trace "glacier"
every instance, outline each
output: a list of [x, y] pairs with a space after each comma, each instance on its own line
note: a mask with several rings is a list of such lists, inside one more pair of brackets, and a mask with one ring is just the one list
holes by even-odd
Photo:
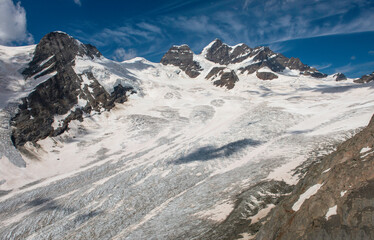
[[[137, 58], [119, 63], [103, 58], [93, 59], [76, 58], [75, 72], [82, 73], [89, 69], [109, 92], [117, 83], [128, 84], [136, 87], [138, 94], [130, 95], [128, 103], [118, 104], [110, 111], [97, 112], [84, 116], [84, 122], [73, 120], [69, 126], [70, 130], [61, 135], [40, 140], [36, 144], [26, 143], [24, 152], [19, 152], [11, 145], [9, 121], [17, 103], [17, 98], [32, 90], [32, 86], [15, 88], [11, 91], [1, 90], [2, 100], [1, 110], [0, 179], [0, 239], [199, 239], [211, 229], [223, 222], [234, 209], [239, 194], [263, 181], [275, 180], [294, 185], [303, 174], [297, 174], [297, 166], [315, 161], [322, 155], [331, 152], [337, 144], [350, 137], [369, 122], [374, 108], [374, 98], [373, 83], [357, 84], [351, 80], [337, 82], [331, 76], [321, 79], [291, 73], [290, 69], [278, 74], [279, 78], [272, 81], [259, 80], [254, 74], [238, 74], [239, 80], [233, 89], [229, 90], [215, 86], [202, 75], [192, 79], [176, 66], [164, 65]], [[19, 52], [1, 48], [0, 52], [7, 52], [9, 57], [0, 60], [12, 63], [21, 61], [19, 68], [29, 60], [33, 46]], [[1, 85], [11, 76], [21, 82], [23, 81], [17, 70], [2, 69]], [[195, 55], [206, 72], [214, 66], [221, 66], [205, 59], [200, 55]], [[257, 219], [264, 212], [268, 212], [273, 205], [269, 204], [257, 215], [247, 217]]]

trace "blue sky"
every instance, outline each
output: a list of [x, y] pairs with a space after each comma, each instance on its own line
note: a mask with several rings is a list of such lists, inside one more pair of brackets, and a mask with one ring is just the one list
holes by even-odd
[[326, 0], [217, 0], [213, 1], [189, 0], [158, 1], [138, 0], [134, 1], [118, 0], [55, 0], [51, 1], [41, 0], [0, 0], [0, 45], [24, 45], [38, 42], [46, 33], [57, 30], [65, 31], [83, 42], [95, 45], [106, 57], [120, 61], [137, 56], [144, 57], [157, 63], [172, 44], [188, 44], [197, 54], [212, 40], [218, 38], [231, 45], [243, 42], [251, 47], [266, 45], [288, 57], [299, 57], [304, 63], [316, 67], [326, 73], [342, 72], [351, 77], [357, 77], [374, 71], [374, 0]]

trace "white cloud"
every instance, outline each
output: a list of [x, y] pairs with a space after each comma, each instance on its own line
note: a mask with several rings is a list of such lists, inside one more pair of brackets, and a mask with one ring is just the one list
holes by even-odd
[[329, 63], [328, 64], [316, 65], [311, 66], [317, 69], [317, 70], [321, 70], [326, 69], [331, 67], [332, 65], [333, 64]]
[[31, 34], [27, 32], [26, 25], [27, 27], [26, 14], [25, 9], [21, 6], [19, 1], [15, 6], [12, 0], [0, 0], [0, 44], [4, 44], [8, 45], [14, 43], [27, 43], [29, 44], [33, 42], [33, 38]]
[[372, 50], [371, 50], [367, 53], [370, 55], [374, 55], [374, 51]]
[[119, 48], [114, 51], [114, 59], [118, 61], [122, 61], [134, 58], [137, 55], [135, 50], [133, 49], [128, 49], [127, 51], [123, 48]]
[[82, 5], [81, 2], [81, 0], [74, 0], [74, 3], [80, 6]]
[[142, 23], [138, 23], [137, 26], [145, 30], [149, 30], [148, 31], [161, 34], [161, 32], [162, 32], [160, 28], [156, 26], [145, 22], [140, 22]]

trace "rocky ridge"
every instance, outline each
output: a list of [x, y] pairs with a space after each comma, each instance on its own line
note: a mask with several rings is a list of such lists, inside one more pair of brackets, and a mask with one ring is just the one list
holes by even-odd
[[366, 83], [370, 82], [374, 80], [374, 71], [373, 73], [364, 75], [361, 78], [354, 80], [354, 82], [359, 83]]
[[[320, 72], [314, 68], [302, 63], [299, 58], [288, 58], [278, 53], [273, 52], [269, 47], [257, 47], [253, 49], [245, 44], [239, 44], [235, 46], [230, 46], [224, 43], [220, 40], [216, 39], [206, 47], [202, 51], [199, 56], [212, 63], [217, 64], [210, 69], [204, 69], [209, 71], [205, 78], [212, 81], [212, 76], [216, 76], [213, 80], [214, 85], [230, 89], [234, 87], [238, 78], [237, 74], [251, 74], [256, 73], [257, 78], [264, 80], [272, 80], [278, 78], [276, 73], [282, 73], [286, 68], [299, 71], [299, 74], [319, 78], [327, 77], [327, 75]], [[189, 76], [195, 78], [201, 74], [204, 70], [192, 51], [186, 44], [181, 46], [173, 46], [163, 57], [161, 62], [164, 66], [170, 64], [178, 67], [185, 72]], [[223, 69], [231, 74], [216, 74]], [[265, 68], [269, 71], [258, 71]]]
[[332, 76], [334, 77], [336, 81], [340, 81], [347, 80], [347, 77], [342, 73], [337, 73]]
[[172, 64], [170, 65], [178, 66], [181, 70], [185, 71], [188, 76], [192, 78], [196, 77], [200, 74], [201, 68], [198, 62], [194, 61], [193, 58], [193, 53], [191, 49], [187, 45], [184, 45], [180, 46], [175, 46], [171, 47], [161, 60], [161, 63], [165, 65]]
[[[83, 44], [65, 33], [59, 32], [53, 32], [44, 36], [36, 48], [33, 59], [22, 73], [25, 77], [27, 81], [36, 81], [40, 78], [47, 76], [47, 80], [39, 84], [27, 97], [23, 98], [17, 113], [11, 120], [12, 132], [12, 141], [16, 147], [22, 146], [27, 142], [35, 142], [40, 139], [50, 136], [56, 136], [64, 132], [68, 129], [69, 122], [76, 120], [83, 121], [84, 114], [88, 114], [94, 111], [99, 112], [105, 110], [109, 110], [114, 107], [115, 102], [123, 102], [127, 101], [127, 93], [133, 93], [135, 90], [128, 86], [125, 87], [120, 84], [114, 87], [114, 92], [107, 92], [90, 71], [78, 75], [74, 70], [75, 62], [76, 57], [83, 57], [91, 60], [102, 57], [101, 53], [94, 47], [88, 44]], [[64, 116], [57, 122], [54, 116]]]

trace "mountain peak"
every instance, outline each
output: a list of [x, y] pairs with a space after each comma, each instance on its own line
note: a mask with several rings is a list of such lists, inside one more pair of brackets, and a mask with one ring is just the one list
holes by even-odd
[[[65, 67], [66, 64], [71, 64], [74, 60], [76, 56], [87, 56], [91, 58], [99, 57], [103, 56], [95, 47], [89, 44], [86, 45], [75, 39], [71, 36], [63, 32], [57, 31], [46, 34], [42, 39], [41, 39], [35, 50], [33, 60], [29, 63], [29, 67], [24, 70], [22, 74], [29, 78], [39, 72], [43, 72], [45, 74], [52, 72], [58, 68]], [[43, 71], [48, 67], [48, 71]], [[59, 62], [62, 64], [54, 64]]]
[[243, 61], [249, 55], [252, 50], [252, 49], [243, 43], [237, 45], [233, 47], [228, 45], [225, 43], [223, 43], [220, 39], [216, 39], [213, 41], [205, 47], [201, 53], [201, 55], [210, 61], [221, 64], [222, 65], [226, 65], [232, 63], [237, 63]]
[[337, 82], [338, 81], [347, 80], [347, 78], [343, 73], [339, 72], [333, 75], [333, 76]]
[[370, 74], [368, 74], [361, 76], [361, 78], [354, 80], [354, 82], [359, 83], [366, 83], [370, 82], [374, 80], [374, 72]]
[[193, 60], [193, 53], [189, 46], [185, 44], [184, 45], [178, 46], [175, 45], [171, 47], [161, 60], [161, 64], [165, 65], [169, 65], [169, 64], [180, 67], [189, 77], [193, 78], [197, 77], [200, 73], [201, 69], [200, 64]]
[[[19, 111], [12, 119], [12, 140], [15, 146], [23, 146], [27, 141], [35, 142], [48, 136], [56, 136], [68, 130], [69, 122], [75, 120], [83, 121], [83, 114], [88, 114], [92, 111], [99, 112], [113, 108], [116, 102], [122, 102], [127, 101], [127, 93], [134, 93], [132, 86], [123, 86], [119, 84], [115, 86], [112, 92], [108, 92], [98, 80], [89, 68], [82, 73], [76, 71], [76, 65], [77, 57], [84, 57], [84, 61], [91, 62], [100, 61], [101, 53], [93, 46], [88, 44], [84, 44], [65, 33], [61, 32], [51, 32], [43, 37], [35, 50], [34, 57], [27, 67], [22, 73], [26, 78], [26, 80], [31, 82], [37, 80], [40, 82], [31, 93], [26, 97], [22, 99], [22, 104], [19, 105]], [[55, 125], [55, 116], [64, 116], [59, 124]]]

